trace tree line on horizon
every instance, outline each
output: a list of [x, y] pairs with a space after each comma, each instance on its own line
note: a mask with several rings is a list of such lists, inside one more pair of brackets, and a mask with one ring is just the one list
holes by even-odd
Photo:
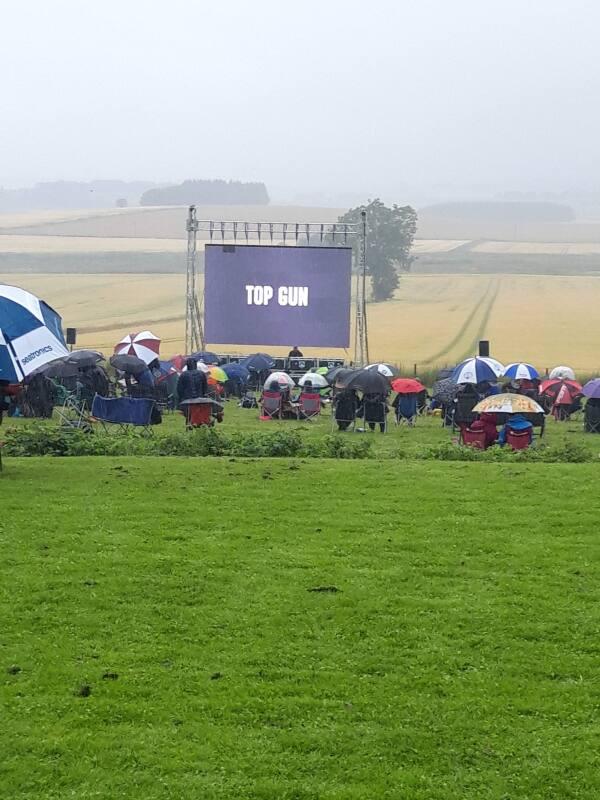
[[261, 182], [252, 182], [218, 180], [185, 180], [180, 185], [175, 185], [150, 188], [141, 195], [140, 206], [189, 205], [269, 205], [269, 196], [265, 184]]

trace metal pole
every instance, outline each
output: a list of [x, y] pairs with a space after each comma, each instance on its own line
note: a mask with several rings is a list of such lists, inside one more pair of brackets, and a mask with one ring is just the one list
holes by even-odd
[[362, 310], [363, 332], [363, 339], [362, 346], [364, 353], [364, 363], [369, 364], [369, 359], [368, 336], [366, 295], [367, 251], [367, 215], [365, 210], [361, 211], [362, 223], [361, 259], [362, 263]]
[[186, 299], [185, 342], [185, 348], [187, 353], [193, 352], [203, 346], [201, 333], [202, 329], [200, 320], [196, 290], [196, 262], [198, 222], [196, 216], [196, 207], [192, 204], [189, 208], [186, 228], [188, 233], [187, 252]]

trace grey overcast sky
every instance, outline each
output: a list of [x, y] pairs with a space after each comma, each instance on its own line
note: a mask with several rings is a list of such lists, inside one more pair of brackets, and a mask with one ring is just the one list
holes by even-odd
[[42, 0], [4, 1], [0, 10], [0, 186], [16, 187], [43, 180], [112, 178], [178, 181], [187, 177], [216, 177], [263, 180], [279, 198], [316, 194], [370, 193], [403, 200], [413, 191], [472, 191], [593, 189], [597, 186], [600, 151], [600, 4], [599, 0], [304, 0], [294, 3], [283, 0]]

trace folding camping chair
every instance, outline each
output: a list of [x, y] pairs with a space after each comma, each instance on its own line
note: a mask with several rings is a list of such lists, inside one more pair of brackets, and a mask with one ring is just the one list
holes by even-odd
[[600, 433], [600, 407], [595, 404], [591, 405], [589, 399], [585, 406], [584, 415], [584, 432], [591, 433]]
[[260, 419], [264, 421], [277, 418], [282, 419], [282, 394], [279, 392], [267, 391], [263, 391], [261, 401], [261, 414]]
[[321, 396], [317, 393], [306, 393], [302, 392], [299, 398], [299, 410], [301, 419], [309, 420], [313, 420], [319, 416], [321, 412]]
[[133, 398], [129, 397], [107, 398], [95, 395], [92, 405], [91, 416], [102, 424], [104, 430], [108, 431], [108, 425], [116, 425], [121, 430], [125, 431], [132, 427], [141, 427], [144, 433], [150, 434], [153, 421], [153, 414], [155, 407], [155, 401], [147, 398]]
[[460, 433], [459, 442], [464, 445], [472, 448], [484, 450], [486, 445], [486, 435], [485, 431], [475, 431], [465, 426], [461, 426]]
[[418, 394], [405, 394], [403, 395], [399, 395], [399, 401], [395, 407], [395, 424], [398, 426], [404, 424], [412, 428], [415, 425], [418, 412]]
[[194, 398], [184, 401], [180, 405], [181, 411], [186, 420], [186, 430], [192, 430], [195, 428], [205, 426], [209, 427], [214, 424], [213, 411], [214, 407], [222, 408], [221, 404], [206, 397]]
[[66, 394], [62, 406], [56, 406], [54, 409], [61, 423], [61, 427], [68, 429], [76, 429], [88, 432], [92, 431], [91, 419], [86, 402], [79, 397], [76, 392]]

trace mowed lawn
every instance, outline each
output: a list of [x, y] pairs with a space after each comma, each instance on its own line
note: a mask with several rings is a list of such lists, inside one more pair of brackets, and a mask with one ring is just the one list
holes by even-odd
[[596, 798], [600, 795], [598, 692], [600, 569], [597, 465], [506, 464], [370, 461], [93, 458], [89, 459], [7, 459], [0, 483], [2, 557], [0, 657], [2, 696], [0, 796], [8, 798], [288, 798], [297, 800], [479, 798]]

